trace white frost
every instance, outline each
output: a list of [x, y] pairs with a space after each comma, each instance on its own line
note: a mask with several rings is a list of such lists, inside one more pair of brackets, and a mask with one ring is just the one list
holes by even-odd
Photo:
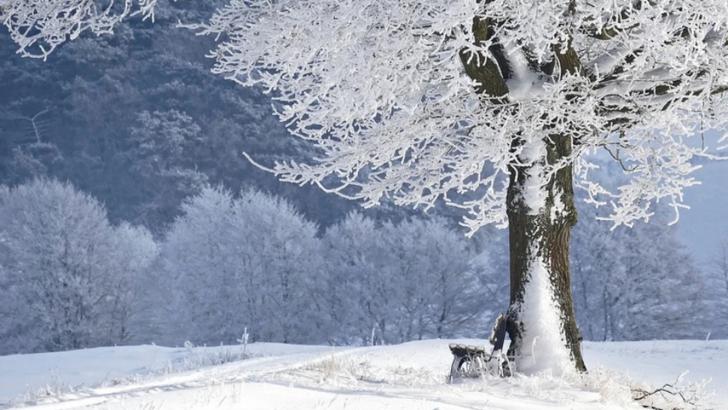
[[546, 147], [544, 141], [539, 138], [534, 138], [525, 143], [520, 156], [523, 162], [527, 164], [531, 164], [531, 167], [524, 171], [526, 174], [523, 185], [523, 196], [524, 202], [528, 209], [530, 215], [538, 215], [545, 206], [547, 195], [545, 188], [546, 180], [544, 163], [546, 156]]
[[516, 42], [504, 37], [504, 41], [509, 51], [510, 62], [512, 71], [512, 78], [507, 80], [507, 84], [510, 98], [516, 101], [527, 100], [536, 98], [543, 93], [543, 79], [536, 73], [530, 69], [528, 61], [521, 47], [518, 46]]
[[553, 205], [550, 210], [550, 219], [552, 222], [558, 220], [556, 219], [565, 214], [565, 204], [563, 200], [563, 190], [557, 187], [554, 191], [553, 201]]
[[49, 1], [45, 0], [0, 0], [0, 23], [6, 27], [12, 40], [19, 46], [18, 53], [26, 57], [46, 59], [54, 50], [68, 39], [75, 39], [88, 30], [97, 35], [111, 33], [116, 26], [130, 16], [141, 15], [145, 19], [154, 20], [154, 11], [158, 0], [129, 0], [117, 1], [123, 7], [112, 7], [114, 2], [105, 2], [104, 6], [84, 0]]

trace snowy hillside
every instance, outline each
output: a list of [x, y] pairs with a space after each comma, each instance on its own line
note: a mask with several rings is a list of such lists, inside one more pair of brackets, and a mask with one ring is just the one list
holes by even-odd
[[250, 358], [238, 361], [242, 352], [239, 346], [204, 348], [169, 348], [154, 346], [100, 348], [68, 352], [0, 357], [0, 409], [16, 406], [50, 410], [79, 408], [112, 409], [433, 409], [606, 409], [641, 408], [630, 402], [629, 386], [636, 386], [632, 380], [659, 385], [672, 382], [685, 371], [690, 371], [681, 381], [684, 386], [712, 378], [705, 390], [718, 393], [712, 396], [706, 392], [701, 408], [728, 409], [728, 341], [659, 341], [604, 343], [585, 343], [584, 352], [592, 373], [584, 379], [563, 380], [546, 376], [475, 380], [449, 385], [444, 382], [451, 361], [445, 340], [432, 340], [383, 347], [341, 348], [271, 344], [253, 344], [247, 347]]

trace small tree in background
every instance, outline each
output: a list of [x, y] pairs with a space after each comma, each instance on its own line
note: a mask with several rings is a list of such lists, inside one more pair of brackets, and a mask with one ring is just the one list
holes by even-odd
[[708, 324], [706, 332], [710, 333], [711, 337], [716, 338], [724, 338], [728, 337], [728, 238], [724, 238], [718, 245], [714, 255], [708, 266], [706, 274], [706, 306], [707, 306], [705, 318]]
[[122, 343], [128, 343], [133, 340], [142, 340], [143, 333], [149, 329], [152, 310], [147, 303], [150, 297], [154, 298], [156, 304], [160, 302], [160, 295], [153, 293], [153, 288], [148, 286], [150, 281], [149, 277], [155, 273], [151, 269], [159, 254], [159, 249], [157, 244], [149, 231], [141, 227], [123, 223], [114, 229], [114, 251], [112, 259], [115, 263], [114, 267], [118, 280], [113, 282], [115, 286], [110, 331], [111, 340], [117, 340]]
[[322, 340], [317, 330], [315, 312], [311, 307], [311, 290], [317, 287], [321, 274], [316, 225], [306, 220], [288, 202], [257, 191], [243, 191], [238, 198], [220, 187], [207, 187], [197, 196], [191, 198], [183, 205], [183, 215], [175, 221], [162, 247], [162, 269], [168, 280], [164, 285], [177, 295], [172, 307], [170, 335], [175, 342], [186, 339], [207, 343], [234, 342], [246, 326], [251, 331], [251, 340], [290, 342], [317, 342]]
[[411, 219], [397, 223], [385, 222], [380, 225], [358, 213], [352, 213], [343, 221], [327, 230], [324, 240], [328, 274], [328, 285], [320, 290], [320, 299], [324, 301], [324, 312], [328, 314], [332, 325], [329, 340], [350, 340], [368, 343], [395, 343], [428, 337], [452, 337], [464, 332], [471, 336], [485, 333], [472, 319], [483, 315], [492, 305], [485, 304], [479, 299], [483, 292], [481, 282], [496, 281], [488, 267], [477, 264], [477, 254], [461, 235], [449, 227], [443, 219], [435, 218], [429, 220]]
[[664, 210], [658, 213], [655, 224], [638, 223], [631, 230], [624, 227], [610, 229], [609, 225], [597, 220], [598, 212], [591, 209], [574, 233], [572, 252], [575, 302], [585, 340], [635, 340], [697, 338], [704, 337], [705, 313], [708, 305], [703, 284], [703, 278], [697, 270], [683, 245], [677, 241], [675, 227], [667, 226], [668, 216]]
[[124, 342], [128, 335], [127, 324], [131, 309], [131, 290], [128, 286], [144, 271], [154, 254], [154, 243], [146, 230], [124, 226], [116, 228], [108, 223], [104, 207], [91, 197], [74, 189], [71, 185], [49, 180], [36, 181], [0, 192], [0, 220], [1, 256], [0, 293], [4, 302], [0, 310], [0, 318], [4, 352], [23, 352], [63, 350]]

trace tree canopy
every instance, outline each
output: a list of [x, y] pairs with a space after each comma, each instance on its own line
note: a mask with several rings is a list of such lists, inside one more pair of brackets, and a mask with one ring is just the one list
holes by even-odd
[[[211, 54], [217, 62], [214, 71], [244, 85], [259, 85], [275, 93], [279, 116], [295, 134], [312, 143], [319, 152], [313, 162], [278, 162], [272, 170], [285, 181], [316, 184], [327, 190], [374, 206], [387, 196], [399, 204], [430, 207], [439, 199], [468, 211], [467, 225], [474, 230], [487, 223], [504, 224], [508, 165], [533, 161], [543, 149], [538, 141], [559, 135], [572, 140], [574, 151], [554, 164], [543, 164], [536, 173], [552, 175], [565, 166], [576, 165], [576, 184], [588, 190], [590, 202], [612, 206], [608, 218], [621, 225], [650, 216], [652, 202], [666, 199], [677, 211], [682, 205], [682, 189], [694, 184], [692, 158], [710, 155], [704, 139], [712, 130], [725, 131], [726, 106], [722, 93], [728, 86], [728, 6], [723, 0], [676, 0], [588, 2], [565, 0], [542, 3], [498, 0], [436, 1], [232, 0], [206, 23], [187, 27], [223, 38]], [[0, 7], [2, 19], [22, 55], [46, 57], [55, 47], [87, 30], [97, 34], [108, 32], [123, 19], [138, 14], [152, 19], [156, 0], [109, 2], [105, 7], [91, 0], [39, 1], [5, 0]], [[616, 189], [609, 189], [590, 178], [595, 168], [583, 154], [605, 149], [632, 177]]]
[[[588, 191], [590, 201], [612, 206], [608, 218], [621, 225], [650, 217], [650, 203], [666, 199], [677, 211], [682, 205], [682, 190], [694, 184], [692, 158], [711, 155], [702, 139], [709, 131], [725, 132], [726, 106], [722, 93], [728, 85], [728, 4], [721, 0], [695, 1], [690, 0], [583, 2], [568, 0], [546, 2], [516, 1], [337, 1], [233, 1], [204, 25], [196, 26], [201, 32], [226, 36], [212, 53], [217, 62], [214, 71], [244, 85], [259, 85], [272, 90], [281, 104], [278, 115], [294, 134], [311, 142], [322, 152], [313, 163], [278, 163], [272, 170], [286, 181], [317, 184], [329, 191], [375, 204], [386, 196], [401, 204], [430, 207], [439, 199], [468, 210], [467, 225], [474, 230], [487, 223], [505, 223], [507, 175], [512, 164], [540, 165], [526, 172], [538, 177], [532, 185], [542, 185], [561, 169], [575, 164], [575, 183]], [[613, 191], [590, 177], [595, 168], [583, 154], [605, 149], [632, 177]], [[555, 162], [543, 161], [543, 140], [568, 139], [574, 150]]]

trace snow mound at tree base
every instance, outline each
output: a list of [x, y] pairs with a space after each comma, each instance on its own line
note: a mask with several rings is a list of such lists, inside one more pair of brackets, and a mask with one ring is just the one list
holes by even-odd
[[[0, 357], [0, 408], [23, 404], [36, 409], [67, 409], [82, 408], [107, 409], [353, 409], [555, 409], [568, 408], [588, 410], [642, 408], [631, 400], [637, 379], [650, 388], [673, 382], [685, 369], [691, 372], [679, 382], [685, 391], [694, 390], [691, 384], [712, 377], [709, 389], [728, 392], [728, 341], [703, 342], [684, 341], [603, 343], [585, 343], [585, 354], [590, 373], [584, 376], [554, 377], [546, 373], [502, 379], [495, 377], [467, 380], [451, 385], [445, 384], [451, 358], [447, 345], [451, 342], [484, 343], [477, 340], [429, 340], [390, 346], [333, 348], [321, 346], [297, 346], [261, 343], [248, 346], [248, 359], [228, 362], [220, 358], [234, 359], [241, 350], [240, 346], [205, 348], [166, 348], [154, 346], [115, 347], [56, 353]], [[704, 403], [690, 408], [728, 408], [728, 398], [698, 391]], [[46, 389], [47, 396], [28, 395], [50, 384], [58, 389]]]

